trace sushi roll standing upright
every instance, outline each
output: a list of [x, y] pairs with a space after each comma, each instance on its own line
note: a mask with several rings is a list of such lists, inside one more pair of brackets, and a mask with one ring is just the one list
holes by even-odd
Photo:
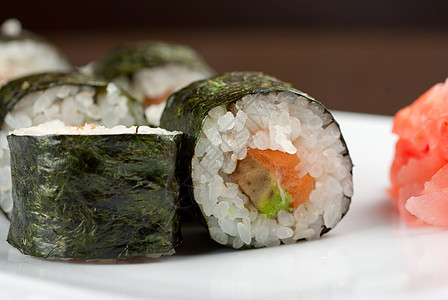
[[352, 163], [338, 125], [328, 110], [319, 102], [279, 80], [260, 73], [234, 72], [220, 75], [207, 80], [196, 82], [170, 96], [161, 119], [161, 126], [169, 130], [179, 130], [185, 132], [182, 153], [185, 161], [183, 180], [191, 180], [184, 193], [190, 192], [213, 239], [219, 243], [237, 248], [274, 246], [283, 243], [292, 243], [304, 239], [314, 239], [334, 228], [348, 210], [353, 192], [352, 181]]
[[18, 78], [29, 74], [53, 71], [68, 71], [71, 67], [66, 58], [52, 45], [48, 43], [41, 38], [28, 32], [22, 30], [21, 23], [15, 19], [9, 19], [4, 22], [0, 28], [0, 86], [10, 80]]
[[172, 254], [180, 241], [179, 221], [177, 207], [179, 185], [176, 175], [176, 163], [181, 133], [143, 126], [106, 128], [90, 124], [85, 126], [71, 127], [42, 125], [14, 130], [8, 137], [11, 153], [11, 161], [14, 205], [8, 237], [8, 242], [25, 254], [39, 257], [63, 259], [116, 259], [140, 256], [158, 256], [162, 254]]
[[145, 125], [144, 109], [142, 105], [115, 84], [89, 76], [78, 73], [42, 73], [28, 76], [10, 81], [0, 89], [0, 121], [2, 125], [0, 133], [0, 209], [8, 215], [12, 212], [11, 181], [9, 151], [6, 137], [9, 131], [16, 129], [47, 123], [79, 126], [88, 123], [110, 127], [121, 125], [129, 126], [136, 125]]
[[124, 45], [113, 50], [104, 57], [98, 61], [93, 63], [93, 72], [95, 75], [118, 83], [126, 89], [136, 98], [147, 106], [145, 114], [149, 123], [156, 126], [159, 125], [160, 117], [165, 106], [166, 100], [170, 94], [190, 83], [194, 81], [207, 78], [214, 73], [197, 52], [187, 46], [162, 42], [139, 42], [134, 44]]

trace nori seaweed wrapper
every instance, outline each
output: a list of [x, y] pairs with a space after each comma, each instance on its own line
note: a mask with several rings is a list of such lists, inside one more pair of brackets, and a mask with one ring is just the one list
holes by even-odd
[[[25, 96], [31, 93], [44, 90], [55, 87], [64, 85], [89, 86], [96, 88], [97, 95], [100, 93], [105, 93], [109, 82], [95, 77], [76, 72], [49, 72], [45, 73], [35, 74], [22, 77], [8, 82], [0, 88], [0, 122], [2, 123], [7, 113], [11, 111], [18, 102]], [[121, 94], [127, 97], [128, 101], [129, 110], [136, 121], [137, 125], [146, 125], [146, 121], [142, 104], [132, 97], [129, 93], [122, 89], [120, 89]]]
[[7, 241], [26, 255], [48, 258], [116, 259], [168, 252], [180, 243], [179, 219], [177, 210], [178, 202], [179, 183], [176, 177], [176, 159], [181, 138], [181, 133], [172, 135], [158, 134], [77, 135], [59, 135], [29, 136], [9, 135], [8, 140], [11, 151], [11, 162], [14, 206]]
[[111, 51], [101, 59], [96, 62], [94, 74], [107, 80], [113, 80], [121, 75], [130, 79], [135, 72], [143, 68], [150, 68], [170, 64], [178, 64], [183, 65], [195, 70], [200, 70], [212, 74], [213, 72], [198, 53], [189, 47], [182, 45], [157, 41], [145, 41], [121, 46]]
[[[210, 110], [218, 106], [225, 105], [226, 109], [231, 104], [250, 94], [266, 94], [274, 92], [289, 92], [304, 98], [311, 102], [317, 103], [324, 108], [325, 112], [331, 115], [324, 105], [307, 94], [298, 90], [293, 88], [290, 84], [273, 77], [257, 72], [230, 72], [215, 76], [209, 79], [195, 82], [173, 94], [168, 98], [166, 106], [161, 119], [161, 127], [170, 130], [178, 130], [184, 132], [182, 151], [182, 164], [180, 176], [184, 184], [181, 189], [182, 201], [182, 207], [186, 208], [205, 226], [205, 222], [198, 206], [193, 199], [193, 186], [191, 176], [191, 160], [194, 155], [194, 148], [201, 132], [203, 123]], [[341, 134], [340, 138], [345, 150], [344, 157], [349, 155], [345, 141]], [[324, 228], [321, 234], [327, 232], [329, 228]], [[333, 123], [339, 126], [333, 118]]]

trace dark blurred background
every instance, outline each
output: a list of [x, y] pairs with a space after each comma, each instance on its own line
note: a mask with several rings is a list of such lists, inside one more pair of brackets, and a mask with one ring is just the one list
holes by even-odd
[[152, 39], [183, 43], [195, 48], [217, 72], [244, 70], [262, 71], [289, 82], [323, 102], [329, 109], [392, 115], [400, 108], [410, 103], [435, 83], [444, 81], [448, 74], [448, 0], [407, 1], [391, 0], [364, 1], [348, 0], [328, 0], [306, 1], [283, 0], [213, 1], [198, 0], [186, 1], [147, 1], [139, 0], [117, 1], [55, 1], [10, 1], [2, 4], [0, 11], [0, 22], [12, 17], [20, 20], [24, 28], [43, 36], [60, 48], [74, 65], [80, 66], [99, 58], [112, 48], [124, 42]]

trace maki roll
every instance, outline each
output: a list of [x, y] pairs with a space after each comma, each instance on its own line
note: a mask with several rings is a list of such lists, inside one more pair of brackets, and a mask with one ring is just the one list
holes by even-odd
[[71, 68], [69, 63], [63, 55], [52, 45], [35, 35], [22, 30], [20, 22], [15, 19], [9, 19], [2, 24], [0, 30], [0, 86], [8, 81], [16, 78], [34, 73], [38, 73], [52, 71], [66, 71]]
[[78, 73], [44, 73], [31, 75], [10, 81], [0, 89], [0, 121], [2, 125], [0, 133], [0, 207], [2, 211], [9, 215], [12, 209], [10, 168], [9, 163], [9, 151], [6, 139], [8, 132], [17, 129], [47, 123], [78, 126], [88, 123], [110, 127], [117, 125], [131, 126], [136, 125], [145, 125], [144, 110], [142, 105], [113, 83], [98, 79]]
[[198, 80], [208, 78], [213, 72], [203, 59], [197, 52], [187, 46], [162, 42], [139, 42], [122, 46], [113, 50], [100, 60], [94, 63], [93, 71], [95, 75], [120, 84], [147, 107], [146, 114], [149, 123], [158, 126], [162, 112], [164, 108], [166, 100], [170, 94], [192, 82]]
[[175, 175], [176, 161], [181, 133], [143, 126], [131, 127], [117, 126], [110, 129], [90, 124], [84, 126], [72, 127], [42, 125], [13, 131], [7, 138], [10, 147], [14, 206], [7, 241], [25, 254], [45, 258], [70, 259], [75, 258], [87, 260], [128, 258], [147, 255], [153, 257], [162, 254], [172, 254], [180, 240], [177, 207], [179, 185]]
[[207, 80], [195, 82], [169, 97], [160, 124], [168, 130], [179, 130], [185, 132], [182, 152], [185, 162], [183, 178], [187, 183], [185, 187], [192, 195], [212, 238], [219, 243], [237, 248], [274, 246], [284, 243], [292, 243], [304, 239], [314, 239], [334, 228], [348, 210], [353, 192], [352, 183], [352, 162], [338, 125], [331, 114], [323, 105], [306, 94], [275, 78], [260, 73], [234, 72], [220, 75]]

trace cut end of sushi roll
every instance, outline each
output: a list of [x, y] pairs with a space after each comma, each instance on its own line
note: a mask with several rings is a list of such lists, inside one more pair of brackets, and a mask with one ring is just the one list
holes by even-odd
[[4, 22], [0, 28], [0, 86], [10, 80], [23, 76], [36, 73], [55, 71], [68, 71], [71, 67], [66, 58], [52, 45], [40, 38], [28, 33], [24, 33], [20, 22], [16, 19], [9, 19]]
[[[194, 198], [205, 220], [212, 238], [219, 243], [237, 248], [254, 247], [266, 247], [292, 243], [305, 239], [315, 239], [335, 227], [348, 210], [353, 192], [352, 175], [352, 163], [338, 125], [325, 107], [307, 95], [291, 88], [287, 84], [262, 74], [235, 72], [221, 75], [202, 82], [195, 83], [173, 95], [168, 101], [168, 108], [162, 117], [162, 124], [173, 130], [178, 119], [184, 126], [179, 127], [187, 133], [187, 141], [194, 141], [191, 169]], [[196, 132], [195, 125], [174, 117], [187, 107], [194, 114], [204, 116]], [[204, 113], [203, 108], [206, 104], [213, 106]]]
[[135, 126], [127, 127], [123, 125], [118, 125], [111, 128], [91, 123], [79, 126], [66, 126], [57, 122], [50, 122], [35, 126], [16, 129], [10, 132], [9, 135], [22, 136], [34, 136], [57, 135], [113, 135], [136, 134], [155, 134], [167, 136], [172, 136], [181, 135], [182, 133], [178, 131], [168, 131], [162, 128], [157, 128], [145, 126]]
[[57, 259], [81, 259], [86, 260], [119, 259], [141, 256], [156, 257], [173, 254], [180, 241], [178, 206], [179, 183], [176, 175], [177, 155], [182, 133], [143, 126], [109, 128], [87, 124], [83, 126], [70, 127], [41, 125], [28, 128], [14, 130], [8, 137], [11, 153], [12, 194], [14, 201], [8, 242], [25, 254], [39, 257]]
[[247, 95], [227, 109], [222, 105], [209, 112], [195, 150], [195, 155], [192, 162], [194, 191], [195, 198], [206, 218], [212, 238], [220, 243], [232, 245], [235, 249], [247, 246], [259, 247], [279, 245], [281, 243], [292, 243], [302, 239], [315, 239], [328, 230], [335, 227], [348, 208], [352, 194], [352, 164], [345, 146], [341, 141], [340, 131], [330, 114], [325, 111], [321, 105], [299, 96], [287, 92]]

